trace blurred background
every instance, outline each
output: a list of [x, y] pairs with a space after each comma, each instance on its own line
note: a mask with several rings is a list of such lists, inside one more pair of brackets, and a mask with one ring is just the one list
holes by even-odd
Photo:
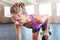
[[[60, 0], [0, 0], [0, 40], [16, 40], [16, 33], [15, 26], [12, 21], [11, 18], [10, 12], [10, 8], [14, 3], [19, 2], [24, 2], [26, 6], [27, 7], [25, 7], [28, 14], [29, 15], [36, 13], [35, 14], [43, 15], [48, 14], [50, 17], [50, 27], [49, 25], [50, 29], [50, 30], [52, 34], [49, 38], [49, 40], [60, 40]], [[32, 40], [32, 29], [29, 29], [23, 26], [22, 29], [22, 40]]]

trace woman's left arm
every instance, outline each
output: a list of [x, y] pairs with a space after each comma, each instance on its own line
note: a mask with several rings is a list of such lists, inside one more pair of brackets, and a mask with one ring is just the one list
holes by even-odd
[[45, 33], [46, 31], [46, 36], [49, 36], [49, 26], [50, 20], [49, 22], [49, 18], [48, 16], [46, 23], [46, 29]]

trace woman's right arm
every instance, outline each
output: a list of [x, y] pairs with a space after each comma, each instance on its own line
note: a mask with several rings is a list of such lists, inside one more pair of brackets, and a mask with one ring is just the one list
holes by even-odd
[[19, 20], [16, 20], [12, 15], [11, 20], [12, 18], [12, 22], [14, 22], [16, 31], [16, 40], [22, 40], [21, 37], [22, 36], [21, 33], [22, 35], [21, 30], [21, 26], [18, 21]]

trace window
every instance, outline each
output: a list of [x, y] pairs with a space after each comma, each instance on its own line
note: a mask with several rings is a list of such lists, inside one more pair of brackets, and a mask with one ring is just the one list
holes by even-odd
[[57, 16], [60, 16], [60, 3], [57, 3]]
[[10, 12], [10, 7], [4, 6], [4, 16], [7, 17], [11, 17]]
[[30, 5], [25, 7], [28, 15], [34, 14], [34, 5]]
[[47, 15], [51, 16], [51, 3], [47, 3], [43, 4], [39, 4], [39, 14], [42, 15], [49, 14]]
[[[30, 5], [25, 7], [28, 15], [30, 15], [34, 13], [34, 5]], [[7, 17], [11, 17], [10, 11], [10, 7], [4, 6], [4, 16]]]

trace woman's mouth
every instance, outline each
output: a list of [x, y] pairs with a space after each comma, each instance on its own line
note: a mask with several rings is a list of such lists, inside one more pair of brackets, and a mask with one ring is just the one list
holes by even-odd
[[25, 24], [23, 22], [19, 22], [20, 26], [21, 25]]

